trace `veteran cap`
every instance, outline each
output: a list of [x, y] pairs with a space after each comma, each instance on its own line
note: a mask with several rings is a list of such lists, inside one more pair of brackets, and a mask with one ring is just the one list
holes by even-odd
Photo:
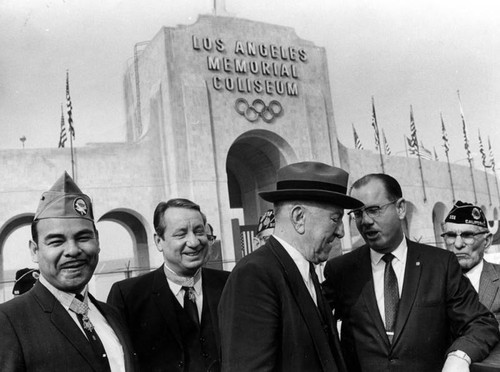
[[275, 219], [274, 210], [270, 209], [265, 212], [265, 214], [260, 217], [259, 220], [257, 229], [256, 234], [258, 234], [264, 230], [269, 229], [274, 229], [275, 225]]
[[19, 295], [24, 293], [30, 290], [34, 286], [38, 279], [40, 274], [39, 270], [35, 269], [24, 268], [17, 271], [16, 274], [16, 281], [13, 288], [12, 293], [15, 295]]
[[65, 172], [56, 182], [49, 191], [43, 193], [33, 221], [50, 218], [80, 218], [94, 221], [92, 206], [90, 198], [81, 191], [67, 172]]
[[466, 203], [461, 201], [457, 201], [445, 219], [445, 222], [460, 224], [468, 224], [488, 228], [486, 218], [481, 208], [470, 203]]

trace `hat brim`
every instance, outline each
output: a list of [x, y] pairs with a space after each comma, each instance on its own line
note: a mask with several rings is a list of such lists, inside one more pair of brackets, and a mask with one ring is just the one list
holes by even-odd
[[272, 203], [280, 201], [293, 200], [306, 200], [331, 203], [343, 208], [352, 209], [361, 208], [364, 204], [360, 201], [345, 194], [324, 190], [302, 189], [289, 189], [287, 190], [280, 190], [265, 192], [260, 192], [259, 195], [262, 199]]

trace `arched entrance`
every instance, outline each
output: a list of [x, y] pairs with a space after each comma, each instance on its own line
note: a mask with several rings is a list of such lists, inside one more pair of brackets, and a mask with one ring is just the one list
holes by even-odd
[[[34, 213], [24, 213], [10, 218], [0, 229], [0, 302], [6, 301], [12, 297], [11, 293], [15, 278], [16, 271], [24, 267], [36, 268], [38, 266], [31, 262], [28, 246], [28, 242], [31, 238], [31, 234], [28, 229], [34, 217]], [[14, 260], [16, 263], [23, 262], [17, 266], [8, 264]], [[8, 240], [10, 245], [14, 244], [6, 250], [6, 244]], [[19, 230], [22, 230], [20, 236], [15, 236]], [[8, 239], [12, 236], [15, 237], [14, 241]]]
[[133, 247], [133, 262], [130, 263], [132, 268], [137, 271], [149, 270], [149, 255], [147, 233], [141, 218], [133, 211], [125, 209], [115, 209], [103, 215], [98, 222], [109, 221], [115, 222], [122, 226], [131, 236], [134, 244]]
[[228, 189], [234, 237], [241, 236], [242, 247], [235, 247], [235, 255], [236, 261], [244, 255], [252, 250], [251, 243], [253, 235], [259, 216], [272, 206], [258, 196], [258, 192], [274, 189], [276, 181], [276, 173], [278, 169], [286, 165], [297, 161], [296, 154], [288, 143], [275, 133], [264, 130], [253, 130], [243, 134], [235, 140], [228, 152], [226, 163], [226, 168], [228, 183]]

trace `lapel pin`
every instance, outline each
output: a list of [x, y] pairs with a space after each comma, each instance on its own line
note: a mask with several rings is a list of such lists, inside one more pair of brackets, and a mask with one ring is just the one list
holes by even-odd
[[420, 262], [418, 260], [416, 263], [416, 266], [420, 266]]

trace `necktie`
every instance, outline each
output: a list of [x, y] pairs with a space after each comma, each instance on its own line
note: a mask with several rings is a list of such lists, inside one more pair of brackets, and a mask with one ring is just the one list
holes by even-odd
[[328, 324], [329, 320], [330, 312], [323, 297], [320, 285], [313, 263], [309, 262], [309, 270], [312, 281], [315, 289], [317, 302], [317, 306], [324, 323]]
[[399, 302], [399, 294], [397, 278], [392, 265], [392, 261], [395, 257], [391, 253], [387, 253], [381, 258], [385, 262], [384, 279], [384, 291], [385, 313], [386, 333], [391, 344], [394, 334], [394, 328]]
[[198, 326], [199, 326], [199, 318], [198, 311], [196, 303], [196, 294], [193, 288], [194, 287], [187, 287], [183, 286], [182, 288], [184, 291], [184, 309], [191, 320]]
[[88, 317], [88, 305], [84, 302], [84, 298], [81, 294], [77, 294], [73, 300], [70, 306], [70, 310], [76, 313], [78, 320], [84, 331], [86, 336], [90, 343], [92, 348], [97, 356], [103, 359], [103, 362], [108, 366], [107, 370], [110, 370], [109, 363], [106, 353], [105, 349], [100, 339], [95, 330], [93, 325]]

